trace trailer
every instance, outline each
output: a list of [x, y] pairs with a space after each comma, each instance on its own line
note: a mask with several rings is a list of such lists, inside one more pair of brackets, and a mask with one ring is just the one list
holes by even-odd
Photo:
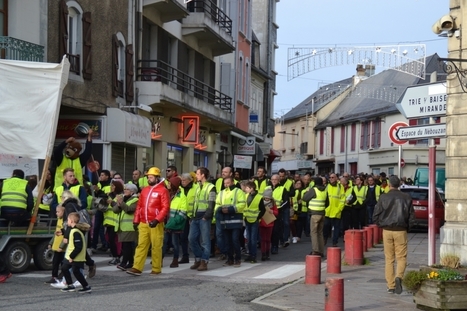
[[4, 219], [0, 219], [0, 255], [10, 272], [15, 273], [20, 273], [26, 271], [29, 267], [32, 259], [37, 269], [42, 270], [52, 270], [53, 251], [48, 248], [49, 242], [55, 233], [55, 229], [56, 219], [48, 218], [38, 217], [31, 234], [27, 234], [28, 226], [19, 227], [13, 226], [9, 222]]

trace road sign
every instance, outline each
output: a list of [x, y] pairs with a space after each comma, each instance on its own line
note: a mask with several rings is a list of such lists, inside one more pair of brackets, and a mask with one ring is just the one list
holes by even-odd
[[404, 122], [396, 122], [390, 126], [388, 133], [388, 135], [391, 141], [395, 144], [402, 145], [408, 142], [406, 141], [408, 140], [403, 140], [399, 139], [396, 135], [397, 130], [401, 127], [408, 127], [408, 124]]
[[418, 126], [404, 127], [399, 127], [395, 134], [396, 138], [400, 140], [414, 140], [426, 138], [445, 137], [446, 133], [446, 123], [438, 123], [436, 124], [422, 125]]
[[423, 118], [437, 116], [444, 116], [446, 113], [446, 108], [447, 96], [445, 83], [433, 83], [429, 84], [416, 86], [409, 86], [396, 104], [397, 109], [407, 118]]
[[405, 167], [405, 161], [402, 157], [400, 160], [400, 164], [401, 168]]

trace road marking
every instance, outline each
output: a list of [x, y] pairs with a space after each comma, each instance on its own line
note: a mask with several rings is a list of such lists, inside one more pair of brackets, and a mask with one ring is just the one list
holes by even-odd
[[302, 265], [284, 265], [281, 267], [268, 272], [258, 276], [254, 277], [256, 279], [281, 279], [301, 271], [305, 269], [305, 265], [301, 264]]
[[50, 273], [49, 271], [49, 273], [45, 274], [47, 273], [42, 274], [36, 273], [21, 274], [15, 275], [15, 277], [30, 278], [44, 278], [51, 274]]
[[199, 275], [201, 275], [223, 277], [234, 274], [238, 272], [244, 271], [249, 269], [255, 266], [259, 266], [261, 264], [258, 264], [254, 265], [247, 265], [241, 266], [237, 268], [233, 267], [223, 267], [219, 269], [211, 270], [207, 272], [200, 272]]

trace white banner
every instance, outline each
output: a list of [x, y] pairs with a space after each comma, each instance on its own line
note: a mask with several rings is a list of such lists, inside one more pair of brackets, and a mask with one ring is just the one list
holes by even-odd
[[2, 153], [35, 159], [45, 159], [48, 151], [51, 152], [56, 131], [62, 92], [68, 81], [69, 65], [68, 59], [64, 57], [61, 64], [31, 62], [23, 61], [0, 60], [0, 149]]
[[10, 178], [14, 169], [20, 169], [25, 172], [25, 176], [35, 175], [39, 176], [39, 167], [37, 159], [33, 160], [33, 159], [4, 154], [0, 154], [0, 179]]
[[252, 161], [252, 156], [234, 155], [234, 168], [251, 169]]

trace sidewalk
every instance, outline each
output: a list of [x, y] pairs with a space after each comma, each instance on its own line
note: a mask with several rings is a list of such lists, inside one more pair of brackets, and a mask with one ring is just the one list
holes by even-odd
[[[384, 271], [385, 260], [384, 260], [383, 244], [379, 244], [365, 252], [364, 257], [369, 260], [369, 265], [355, 266], [342, 266], [342, 274], [326, 274], [326, 261], [322, 262], [321, 285], [304, 285], [304, 277], [294, 282], [256, 299], [252, 302], [284, 310], [324, 310], [325, 294], [325, 282], [327, 277], [344, 278], [344, 307], [346, 311], [369, 310], [377, 310], [384, 311], [395, 310], [402, 311], [417, 310], [412, 295], [404, 290], [401, 295], [387, 293]], [[422, 265], [428, 265], [428, 233], [409, 233], [407, 271], [417, 269]], [[439, 235], [436, 239], [437, 262], [439, 260]]]

